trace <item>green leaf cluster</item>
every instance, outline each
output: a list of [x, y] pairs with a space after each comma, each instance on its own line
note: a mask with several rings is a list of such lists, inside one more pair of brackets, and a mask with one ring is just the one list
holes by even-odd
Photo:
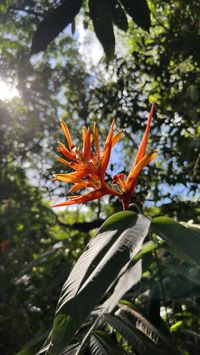
[[[126, 13], [130, 16], [136, 24], [145, 30], [149, 30], [151, 22], [150, 21], [150, 11], [146, 0], [135, 1], [125, 0], [89, 0], [88, 4], [85, 2], [89, 10], [88, 14], [93, 23], [95, 33], [102, 45], [108, 60], [113, 58], [115, 50], [115, 37], [113, 27], [113, 23], [120, 29], [126, 32], [128, 29], [128, 22]], [[32, 54], [33, 54], [46, 50], [47, 47], [57, 36], [61, 32], [71, 23], [75, 22], [75, 17], [83, 4], [83, 0], [64, 0], [61, 4], [44, 14], [44, 18], [40, 23], [34, 35], [32, 43]]]
[[[132, 13], [127, 1], [108, 2], [121, 5], [109, 8], [107, 12], [95, 7], [94, 12], [98, 10], [101, 16], [99, 21], [89, 13], [85, 1], [82, 8], [86, 13], [84, 17], [94, 24], [108, 54], [112, 58], [115, 43], [122, 43], [123, 35], [112, 34], [114, 26], [127, 31], [127, 14], [132, 16], [126, 36], [126, 52], [111, 61], [105, 76], [105, 67], [101, 63], [89, 70], [80, 55], [78, 45], [68, 32], [64, 31], [49, 44], [45, 52], [30, 58], [31, 44], [35, 31], [48, 17], [52, 11], [61, 6], [61, 2], [51, 0], [43, 2], [23, 0], [19, 2], [3, 1], [0, 5], [1, 16], [0, 27], [0, 77], [5, 80], [16, 82], [20, 96], [8, 102], [0, 101], [0, 254], [1, 258], [0, 353], [10, 355], [24, 349], [21, 354], [34, 354], [41, 349], [47, 337], [46, 348], [52, 340], [58, 348], [65, 345], [64, 353], [73, 354], [78, 351], [87, 354], [93, 354], [179, 353], [186, 355], [195, 355], [200, 352], [199, 337], [199, 287], [199, 211], [197, 190], [199, 181], [199, 72], [199, 21], [200, 9], [198, 0], [184, 1], [147, 1], [151, 12], [151, 23], [150, 34], [138, 29], [137, 25], [144, 28], [147, 20], [139, 13]], [[104, 232], [109, 234], [108, 239], [98, 238], [100, 232], [92, 239], [94, 228], [99, 228], [106, 217], [121, 209], [120, 203], [113, 198], [108, 201], [94, 202], [82, 209], [64, 211], [56, 214], [50, 209], [51, 200], [65, 199], [68, 187], [50, 183], [53, 172], [68, 172], [56, 163], [54, 158], [56, 141], [64, 139], [59, 130], [59, 120], [63, 115], [78, 146], [82, 124], [90, 126], [96, 119], [103, 140], [106, 136], [111, 119], [115, 117], [116, 127], [124, 130], [124, 140], [119, 145], [120, 158], [112, 163], [106, 179], [118, 171], [128, 173], [144, 130], [149, 109], [149, 100], [157, 102], [148, 149], [159, 148], [158, 160], [141, 174], [133, 201], [140, 208], [145, 201], [144, 212], [152, 217], [150, 231], [141, 246], [142, 235], [137, 230], [138, 220], [128, 221], [107, 220]], [[67, 293], [70, 288], [67, 279], [72, 276], [77, 282], [73, 302]], [[54, 313], [62, 285], [66, 281], [67, 288], [63, 290], [55, 318]], [[140, 235], [134, 249], [132, 242], [136, 235]], [[140, 230], [145, 227], [147, 219], [142, 215], [144, 225]], [[81, 253], [88, 242], [89, 249]], [[79, 265], [81, 259], [85, 265], [85, 269]], [[80, 303], [81, 308], [69, 307]], [[59, 25], [65, 26], [66, 17]], [[106, 38], [106, 25], [110, 34]], [[53, 25], [51, 35], [56, 33]], [[60, 336], [62, 330], [67, 338]], [[60, 346], [58, 336], [63, 340]], [[73, 267], [82, 253], [77, 265]], [[62, 28], [57, 27], [57, 34]]]

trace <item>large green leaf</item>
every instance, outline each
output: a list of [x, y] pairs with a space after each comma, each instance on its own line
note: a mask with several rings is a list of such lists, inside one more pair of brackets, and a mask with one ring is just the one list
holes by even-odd
[[47, 336], [49, 332], [49, 330], [39, 335], [34, 339], [32, 340], [28, 343], [26, 345], [24, 348], [24, 349], [17, 353], [17, 355], [35, 355], [40, 348]]
[[110, 1], [104, 0], [89, 0], [89, 6], [90, 16], [93, 22], [94, 30], [96, 34], [97, 37], [101, 43], [108, 60], [112, 59], [114, 55], [115, 47], [115, 38], [113, 29], [112, 18], [112, 9]]
[[151, 286], [148, 298], [148, 307], [146, 313], [148, 319], [156, 328], [160, 329], [162, 325], [162, 319], [160, 315], [161, 301], [161, 297], [162, 293], [160, 289], [160, 283], [156, 281], [151, 285]]
[[83, 0], [64, 0], [63, 3], [50, 12], [39, 25], [34, 35], [32, 43], [31, 54], [35, 54], [41, 51], [44, 51], [52, 40], [56, 38], [59, 33], [63, 31], [66, 26], [71, 23], [79, 11], [82, 5]]
[[110, 297], [101, 305], [91, 312], [90, 316], [96, 318], [95, 323], [90, 328], [87, 332], [85, 336], [81, 341], [79, 351], [83, 349], [91, 335], [92, 331], [104, 321], [104, 315], [111, 312], [116, 306], [119, 301], [126, 292], [136, 284], [138, 283], [141, 278], [142, 274], [142, 263], [140, 259], [135, 265], [128, 267], [128, 268], [119, 278], [116, 283], [113, 291], [112, 292]]
[[57, 308], [52, 331], [50, 336], [51, 344], [51, 354], [58, 354], [71, 340], [82, 323], [97, 304], [110, 286], [125, 271], [134, 255], [139, 251], [142, 245], [143, 241], [149, 230], [150, 220], [146, 217], [142, 215], [137, 215], [130, 211], [125, 211], [117, 213], [111, 217], [104, 223], [95, 237], [90, 241], [82, 255], [77, 262], [63, 287]]
[[185, 226], [177, 222], [170, 218], [162, 216], [164, 217], [159, 217], [153, 218], [151, 227], [154, 232], [158, 235], [168, 244], [173, 248], [179, 252], [183, 253], [193, 261], [199, 265], [200, 263], [200, 234], [194, 229], [185, 227]]
[[120, 29], [126, 32], [128, 29], [128, 23], [126, 15], [118, 0], [111, 0], [112, 6], [112, 20], [115, 25]]
[[90, 338], [89, 345], [91, 352], [92, 355], [121, 355], [125, 354], [123, 351], [112, 338], [112, 337], [105, 332], [100, 330], [95, 330], [97, 331], [93, 332]]
[[128, 268], [122, 275], [119, 279], [111, 295], [103, 304], [100, 308], [103, 313], [110, 313], [115, 307], [119, 301], [125, 294], [127, 292], [135, 285], [140, 281], [142, 274], [142, 263], [140, 259], [135, 265]]
[[70, 345], [66, 347], [62, 353], [62, 355], [75, 355], [79, 347], [79, 343], [75, 343], [75, 344]]
[[[196, 264], [187, 263], [185, 262], [180, 264], [179, 260], [176, 260], [176, 262], [173, 258], [173, 261], [171, 260], [164, 265], [171, 271], [169, 272], [173, 274], [171, 275], [176, 275], [179, 274], [181, 278], [182, 277], [192, 282], [198, 286], [199, 288], [200, 284], [200, 268], [198, 268], [197, 269]], [[179, 266], [178, 264], [179, 261]]]
[[151, 24], [150, 15], [150, 11], [146, 0], [120, 0], [122, 4], [127, 12], [132, 18], [135, 23], [140, 27], [147, 31], [149, 31], [150, 26]]
[[179, 354], [171, 342], [171, 340], [162, 335], [150, 322], [134, 310], [126, 306], [122, 306], [113, 316], [109, 314], [105, 316], [106, 321], [118, 331], [122, 334], [122, 335], [138, 353], [140, 353], [143, 355], [167, 355], [170, 353], [171, 355], [175, 355]]
[[156, 346], [153, 344], [147, 339], [148, 344], [146, 344], [144, 339], [144, 335], [139, 332], [135, 327], [131, 321], [127, 319], [127, 317], [123, 315], [110, 315], [110, 314], [106, 316], [106, 321], [123, 336], [132, 347], [132, 348], [140, 354], [145, 355], [161, 355], [161, 353], [157, 351]]
[[180, 298], [181, 302], [184, 298], [193, 297], [199, 297], [200, 293], [199, 287], [196, 284], [189, 280], [183, 277], [177, 277], [177, 274], [175, 278], [171, 277], [172, 278], [166, 277], [163, 281], [163, 286], [165, 289], [165, 297], [168, 299], [179, 300]]
[[152, 252], [152, 251], [157, 249], [161, 246], [163, 242], [158, 244], [156, 244], [152, 241], [148, 241], [148, 242], [144, 244], [139, 253], [134, 257], [134, 261], [136, 261], [142, 259], [144, 255], [145, 255]]

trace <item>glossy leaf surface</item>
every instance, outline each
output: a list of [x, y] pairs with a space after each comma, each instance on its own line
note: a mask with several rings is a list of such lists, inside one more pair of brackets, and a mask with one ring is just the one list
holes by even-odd
[[177, 355], [178, 353], [174, 347], [171, 343], [171, 340], [162, 335], [151, 323], [137, 312], [126, 306], [122, 306], [114, 315], [107, 315], [106, 318], [109, 324], [110, 324], [123, 335], [136, 351], [144, 355], [150, 354], [155, 355], [166, 355], [170, 354]]
[[148, 218], [142, 215], [137, 215], [130, 211], [116, 213], [104, 223], [95, 237], [88, 244], [84, 252], [78, 260], [76, 264], [63, 287], [58, 304], [55, 318], [51, 335], [52, 349], [53, 353], [58, 353], [65, 346], [69, 343], [82, 323], [97, 304], [110, 286], [127, 268], [132, 258], [140, 249], [149, 229], [150, 221]]
[[168, 217], [159, 217], [153, 218], [151, 227], [153, 231], [159, 235], [163, 240], [173, 248], [179, 252], [184, 253], [188, 257], [194, 262], [200, 265], [200, 252], [199, 254], [200, 246], [200, 234], [197, 230], [192, 228], [188, 228], [181, 224], [175, 221]]

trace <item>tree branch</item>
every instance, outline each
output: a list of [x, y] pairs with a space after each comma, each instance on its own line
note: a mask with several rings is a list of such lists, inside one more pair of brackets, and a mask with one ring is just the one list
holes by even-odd
[[99, 228], [104, 221], [104, 219], [99, 219], [89, 222], [76, 222], [72, 224], [68, 224], [61, 221], [57, 217], [57, 223], [62, 227], [70, 229], [74, 229], [83, 232], [87, 232], [93, 230], [91, 229]]

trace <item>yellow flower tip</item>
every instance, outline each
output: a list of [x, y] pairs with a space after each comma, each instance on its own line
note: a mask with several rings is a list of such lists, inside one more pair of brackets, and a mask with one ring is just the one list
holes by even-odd
[[84, 143], [85, 141], [85, 139], [87, 130], [85, 126], [83, 126], [82, 129], [82, 137]]
[[98, 129], [96, 125], [96, 122], [94, 122], [93, 129], [93, 136], [94, 144], [96, 151], [96, 153], [99, 160], [100, 157], [100, 147], [99, 142]]
[[68, 143], [70, 150], [73, 145], [71, 136], [68, 128], [66, 124], [62, 118], [61, 123], [61, 127], [63, 131], [68, 142]]
[[93, 130], [94, 141], [98, 139], [98, 129], [96, 125], [96, 121], [95, 123], [94, 121]]
[[90, 143], [94, 142], [93, 141], [93, 137], [94, 138], [92, 133], [91, 135], [90, 133]]
[[149, 156], [150, 162], [154, 160], [157, 156], [159, 152], [158, 148], [157, 150], [156, 148], [155, 150], [151, 152], [148, 154], [146, 155]]
[[118, 142], [122, 137], [124, 133], [122, 132], [124, 131], [120, 131], [114, 135], [112, 139], [112, 147], [118, 143]]
[[57, 141], [58, 146], [61, 147], [62, 143], [59, 141]]
[[61, 128], [65, 134], [65, 132], [64, 131], [67, 126], [64, 120], [62, 119], [61, 118], [60, 124]]
[[149, 163], [155, 159], [159, 151], [155, 150], [150, 153], [146, 155], [134, 166], [132, 168], [126, 180], [125, 184], [127, 191], [133, 191], [140, 173], [144, 167], [148, 165]]

